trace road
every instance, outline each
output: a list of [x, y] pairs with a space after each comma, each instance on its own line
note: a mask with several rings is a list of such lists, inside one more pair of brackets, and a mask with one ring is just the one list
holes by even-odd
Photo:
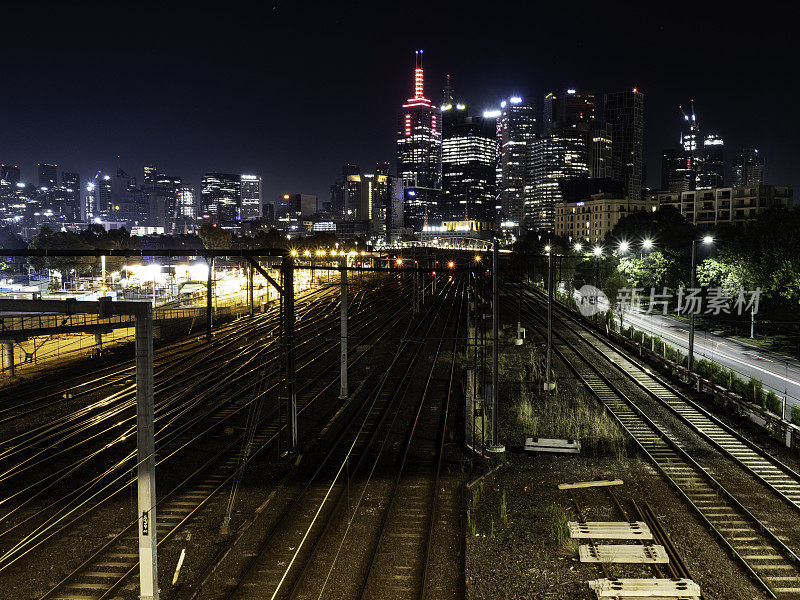
[[[771, 390], [781, 397], [786, 397], [789, 405], [800, 405], [800, 361], [790, 356], [768, 351], [696, 328], [695, 337], [695, 359], [706, 358], [734, 371], [746, 380], [751, 377], [762, 381], [766, 390]], [[628, 309], [625, 313], [623, 324], [659, 337], [686, 354], [688, 350], [689, 324], [670, 317], [644, 313], [639, 309]]]

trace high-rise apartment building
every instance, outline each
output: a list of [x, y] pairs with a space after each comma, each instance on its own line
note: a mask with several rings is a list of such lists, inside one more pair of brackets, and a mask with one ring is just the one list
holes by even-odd
[[241, 190], [241, 220], [243, 221], [260, 219], [262, 215], [262, 181], [261, 177], [253, 175], [242, 175], [240, 180]]
[[51, 189], [57, 186], [58, 177], [57, 174], [58, 164], [39, 163], [37, 164], [38, 186], [41, 188]]
[[200, 193], [201, 197], [202, 219], [221, 225], [232, 225], [241, 219], [241, 202], [240, 179], [238, 175], [222, 173], [207, 173], [202, 177]]
[[595, 111], [595, 96], [592, 90], [565, 89], [547, 94], [544, 99], [543, 118], [543, 130], [546, 135], [554, 129], [570, 127], [580, 124], [585, 124], [590, 127], [594, 125]]
[[605, 126], [612, 139], [612, 167], [613, 179], [623, 183], [625, 192], [633, 202], [640, 200], [643, 194], [643, 138], [644, 104], [643, 94], [635, 88], [629, 92], [619, 92], [604, 94], [604, 116]]
[[405, 219], [406, 225], [420, 230], [427, 220], [437, 217], [438, 202], [441, 191], [441, 170], [442, 146], [440, 112], [424, 94], [424, 74], [422, 66], [422, 50], [417, 50], [414, 74], [414, 95], [407, 99], [398, 115], [397, 132], [397, 167], [398, 175], [403, 181], [405, 190]]
[[764, 184], [764, 161], [763, 156], [757, 148], [745, 148], [740, 152], [735, 161], [733, 167], [733, 185], [737, 187], [744, 186], [755, 186]]
[[525, 189], [528, 173], [528, 160], [531, 146], [536, 139], [536, 119], [534, 106], [523, 97], [513, 96], [502, 101], [499, 122], [500, 172], [500, 197], [502, 210], [506, 220], [514, 222], [517, 227], [524, 226]]
[[496, 192], [497, 138], [496, 118], [468, 115], [466, 104], [450, 102], [442, 106], [442, 194], [440, 204], [442, 216], [447, 220], [470, 219], [482, 220], [494, 217], [494, 203]]

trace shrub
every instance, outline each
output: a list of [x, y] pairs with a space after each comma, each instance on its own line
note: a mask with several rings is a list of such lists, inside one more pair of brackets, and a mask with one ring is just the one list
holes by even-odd
[[796, 425], [800, 426], [800, 407], [796, 406], [792, 406], [791, 409], [791, 422]]
[[731, 390], [735, 393], [744, 398], [748, 398], [748, 390], [747, 385], [744, 381], [731, 371], [730, 373], [731, 385]]
[[765, 406], [765, 397], [762, 383], [751, 377], [747, 384], [747, 388], [748, 392], [746, 398], [762, 408]]
[[766, 407], [769, 411], [777, 415], [782, 416], [783, 408], [782, 401], [774, 392], [770, 391], [766, 395], [765, 401]]

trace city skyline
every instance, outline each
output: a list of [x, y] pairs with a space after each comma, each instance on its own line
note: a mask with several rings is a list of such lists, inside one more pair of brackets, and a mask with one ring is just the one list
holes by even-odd
[[[546, 40], [567, 40], [569, 19], [553, 20], [536, 44], [525, 45], [516, 24], [486, 34], [497, 43], [475, 47], [466, 33], [474, 23], [465, 18], [447, 19], [437, 6], [431, 9], [430, 21], [408, 36], [390, 34], [379, 55], [354, 50], [355, 40], [333, 43], [343, 37], [326, 29], [327, 20], [349, 31], [375, 16], [366, 6], [316, 7], [308, 15], [293, 7], [276, 4], [267, 9], [253, 8], [253, 24], [245, 26], [243, 40], [214, 56], [202, 38], [211, 25], [189, 11], [165, 10], [158, 25], [141, 29], [141, 40], [152, 45], [154, 51], [135, 54], [132, 41], [109, 43], [103, 57], [92, 56], [92, 44], [71, 44], [57, 60], [81, 72], [88, 66], [108, 74], [108, 95], [74, 102], [70, 93], [46, 94], [48, 87], [30, 67], [49, 52], [62, 47], [67, 35], [61, 23], [97, 23], [123, 14], [112, 8], [97, 16], [81, 9], [67, 13], [54, 4], [42, 17], [21, 6], [6, 13], [16, 26], [0, 44], [11, 59], [9, 75], [15, 82], [0, 98], [0, 111], [8, 116], [1, 125], [0, 162], [21, 165], [23, 181], [36, 182], [36, 163], [58, 163], [61, 169], [80, 173], [84, 180], [99, 169], [112, 173], [118, 164], [138, 177], [144, 164], [154, 163], [196, 185], [205, 172], [255, 173], [264, 179], [264, 199], [272, 200], [287, 192], [313, 193], [323, 198], [345, 162], [365, 165], [395, 158], [394, 121], [397, 103], [408, 96], [414, 48], [425, 48], [426, 87], [433, 102], [440, 102], [446, 73], [452, 75], [455, 87], [474, 112], [497, 107], [500, 99], [517, 94], [533, 98], [540, 120], [544, 95], [555, 90], [574, 87], [594, 90], [597, 95], [638, 87], [646, 96], [644, 149], [647, 183], [658, 188], [662, 150], [675, 144], [682, 126], [678, 106], [693, 98], [703, 106], [703, 122], [726, 139], [728, 168], [739, 148], [756, 146], [766, 155], [767, 181], [797, 186], [792, 123], [786, 128], [778, 116], [790, 108], [793, 81], [769, 96], [771, 110], [755, 111], [762, 101], [755, 83], [746, 86], [727, 59], [711, 79], [699, 59], [685, 60], [687, 51], [665, 52], [654, 48], [682, 27], [688, 36], [713, 15], [724, 29], [745, 25], [729, 14], [702, 7], [691, 24], [666, 11], [652, 14], [648, 43], [637, 42], [640, 34], [593, 49], [590, 61], [591, 36], [558, 53], [547, 49]], [[776, 74], [786, 41], [778, 36], [756, 56], [734, 48], [740, 74], [748, 64], [767, 78]], [[258, 67], [266, 73], [255, 81], [259, 102], [226, 83]], [[601, 14], [597, 25], [612, 35], [634, 22], [637, 11], [630, 7], [619, 25]], [[123, 63], [140, 86], [124, 93], [111, 68]], [[68, 92], [86, 83], [57, 69], [51, 83]], [[282, 43], [301, 31], [310, 41], [274, 58]], [[34, 20], [43, 32], [35, 44], [24, 36], [25, 24]], [[122, 29], [141, 27], [143, 16], [126, 13]], [[186, 38], [183, 46], [164, 34], [168, 28]], [[345, 70], [355, 71], [357, 85], [342, 76]], [[257, 22], [269, 35], [253, 38]], [[665, 70], [665, 64], [681, 64], [680, 73]], [[504, 9], [526, 15], [524, 4]], [[575, 23], [576, 35], [589, 26]], [[203, 96], [197, 90], [216, 82]], [[369, 32], [361, 42], [379, 39]]]

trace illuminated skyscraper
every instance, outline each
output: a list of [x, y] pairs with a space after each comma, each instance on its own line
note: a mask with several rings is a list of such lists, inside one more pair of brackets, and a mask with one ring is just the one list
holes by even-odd
[[66, 171], [61, 173], [61, 184], [64, 201], [64, 209], [62, 213], [70, 221], [78, 221], [80, 218], [80, 201], [81, 191], [80, 174]]
[[530, 144], [529, 171], [526, 187], [525, 224], [527, 229], [535, 229], [539, 231], [554, 231], [555, 206], [563, 200], [562, 191], [563, 184], [577, 178], [588, 178], [590, 174], [589, 158], [590, 152], [590, 132], [586, 123], [579, 126], [553, 129], [550, 133]]
[[405, 225], [420, 230], [427, 219], [438, 218], [438, 202], [441, 192], [442, 144], [440, 125], [440, 111], [424, 95], [424, 75], [422, 65], [422, 50], [417, 50], [414, 74], [414, 95], [406, 101], [398, 115], [397, 134], [397, 165], [398, 175], [403, 181], [405, 192]]
[[261, 177], [253, 175], [241, 175], [241, 221], [261, 219], [262, 214], [262, 182]]
[[763, 156], [757, 148], [745, 148], [740, 153], [734, 163], [733, 168], [733, 185], [737, 187], [753, 186], [764, 184], [764, 161]]
[[41, 189], [43, 187], [49, 189], [56, 187], [57, 183], [57, 164], [37, 163], [38, 185]]
[[643, 186], [643, 126], [644, 118], [643, 95], [635, 88], [629, 92], [619, 92], [604, 94], [604, 116], [605, 126], [612, 139], [612, 165], [613, 179], [623, 183], [625, 192], [631, 200], [637, 201], [642, 198]]
[[201, 180], [201, 195], [202, 219], [222, 225], [232, 225], [241, 219], [241, 198], [240, 177], [237, 175], [221, 173], [206, 173]]
[[491, 117], [469, 116], [466, 105], [461, 103], [447, 102], [442, 107], [442, 195], [440, 204], [444, 218], [449, 220], [494, 218], [494, 200], [496, 195], [497, 133], [496, 119]]
[[524, 98], [515, 96], [501, 102], [500, 125], [500, 170], [501, 174], [500, 189], [501, 206], [507, 220], [514, 222], [518, 226], [524, 226], [525, 187], [528, 175], [528, 160], [531, 146], [536, 138], [536, 122], [534, 106]]
[[547, 94], [544, 99], [543, 120], [543, 128], [545, 134], [557, 128], [571, 127], [580, 124], [585, 124], [591, 127], [594, 122], [595, 97], [593, 91], [589, 90], [566, 89]]
[[143, 183], [145, 185], [153, 185], [156, 183], [156, 179], [158, 175], [158, 171], [156, 165], [145, 165], [143, 171], [144, 172]]
[[15, 165], [0, 164], [0, 179], [9, 183], [15, 185], [20, 182], [20, 170], [19, 166]]
[[697, 189], [707, 189], [724, 187], [725, 174], [724, 163], [724, 141], [718, 134], [706, 134], [703, 139], [703, 149], [702, 160], [697, 179]]

